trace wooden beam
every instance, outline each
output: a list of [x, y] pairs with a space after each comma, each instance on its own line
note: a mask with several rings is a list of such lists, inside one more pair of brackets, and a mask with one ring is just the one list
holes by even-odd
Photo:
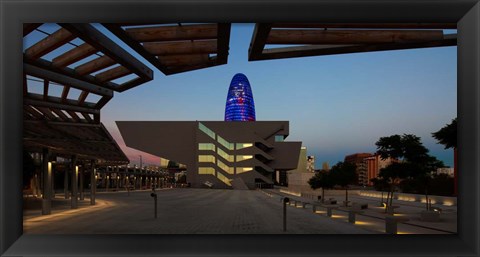
[[27, 77], [26, 73], [23, 73], [23, 96], [26, 96], [28, 93], [28, 84]]
[[29, 58], [36, 59], [54, 50], [77, 37], [71, 33], [67, 29], [61, 28], [52, 34], [43, 39], [27, 49], [24, 54]]
[[69, 117], [65, 115], [61, 110], [57, 109], [50, 109], [59, 116], [62, 121], [66, 122], [70, 122], [71, 120], [72, 119], [68, 118]]
[[229, 48], [230, 36], [231, 24], [229, 23], [221, 23], [219, 24], [218, 25], [218, 29], [217, 36], [218, 34], [217, 53], [217, 64], [226, 64], [228, 60]]
[[313, 56], [340, 54], [355, 53], [379, 51], [411, 49], [435, 47], [452, 46], [456, 46], [457, 44], [456, 35], [446, 35], [444, 40], [418, 43], [404, 43], [384, 44], [362, 45], [355, 45], [327, 46], [323, 45], [313, 46], [289, 47], [269, 49], [265, 49], [258, 60], [265, 60], [300, 57]]
[[51, 110], [45, 107], [35, 106], [35, 108], [41, 112], [44, 116], [50, 120], [54, 121], [58, 119], [52, 114]]
[[81, 113], [82, 115], [85, 119], [85, 121], [86, 119], [88, 123], [92, 123], [93, 121], [93, 120], [89, 115], [88, 113], [81, 112], [83, 113]]
[[254, 30], [249, 48], [249, 61], [256, 60], [260, 57], [265, 46], [266, 41], [269, 35], [271, 28], [271, 24], [263, 23], [257, 23], [255, 26]]
[[144, 27], [146, 28], [130, 28], [125, 30], [126, 34], [135, 40], [142, 42], [148, 42], [171, 41], [189, 40], [210, 39], [217, 39], [217, 24], [203, 24], [201, 25], [194, 25], [172, 26]]
[[95, 59], [78, 66], [74, 69], [75, 73], [76, 73], [81, 76], [92, 73], [111, 66], [115, 64], [116, 62], [108, 56], [105, 55], [103, 56]]
[[78, 103], [79, 105], [83, 105], [89, 93], [88, 91], [82, 91], [78, 99]]
[[93, 27], [92, 25], [84, 23], [72, 23], [68, 24], [62, 23], [61, 26], [68, 29], [69, 31], [78, 36], [87, 43], [91, 45], [123, 66], [129, 69], [135, 73], [140, 77], [147, 78], [151, 80], [153, 79], [153, 71], [120, 46], [113, 41], [105, 35]]
[[24, 111], [25, 111], [29, 113], [33, 116], [38, 119], [42, 119], [44, 118], [42, 114], [41, 113], [30, 106], [26, 105], [24, 105]]
[[29, 34], [34, 30], [36, 29], [44, 23], [24, 23], [23, 26], [23, 35], [24, 37]]
[[66, 110], [66, 111], [72, 118], [75, 122], [80, 122], [81, 119], [80, 118], [75, 112], [70, 110]]
[[64, 86], [62, 92], [61, 98], [63, 103], [67, 101], [70, 88], [70, 86]]
[[266, 44], [284, 44], [288, 45], [293, 44], [371, 44], [394, 43], [407, 43], [433, 41], [443, 39], [443, 31], [439, 30], [435, 31], [436, 30], [301, 30], [279, 29], [272, 29], [266, 41]]
[[151, 55], [159, 56], [168, 55], [191, 54], [206, 54], [217, 53], [217, 40], [203, 40], [201, 41], [191, 41], [169, 42], [164, 42], [144, 43], [143, 46]]
[[106, 23], [102, 25], [105, 26], [111, 32], [139, 54], [153, 65], [158, 69], [164, 73], [165, 73], [166, 67], [160, 64], [160, 63], [156, 57], [150, 53], [143, 47], [141, 43], [127, 35], [125, 31], [119, 25], [108, 23]]
[[31, 99], [26, 98], [25, 100], [24, 98], [24, 105], [30, 105], [35, 107], [39, 107], [52, 108], [68, 111], [81, 112], [96, 114], [100, 112], [100, 110], [99, 109], [95, 109], [77, 106], [74, 106], [65, 104], [57, 103], [42, 101]]
[[346, 28], [379, 29], [381, 28], [386, 29], [457, 29], [457, 23], [273, 23], [271, 28], [342, 28]]
[[111, 96], [105, 96], [100, 99], [97, 103], [95, 107], [95, 108], [100, 109], [107, 103], [109, 102], [107, 101], [110, 101], [113, 96], [113, 95]]
[[43, 96], [43, 100], [46, 100], [48, 98], [49, 94], [49, 82], [48, 80], [44, 80], [44, 85]]
[[122, 92], [137, 86], [146, 82], [145, 79], [139, 77], [131, 80], [122, 84], [117, 90], [118, 92]]
[[67, 104], [73, 106], [77, 106], [81, 105], [84, 107], [88, 108], [95, 109], [95, 107], [96, 103], [88, 102], [83, 102], [83, 104], [82, 104], [77, 100], [70, 99], [53, 96], [48, 96], [46, 100], [45, 101], [43, 95], [34, 93], [28, 93], [25, 98], [29, 98], [30, 99], [44, 101], [56, 103]]
[[46, 60], [40, 58], [36, 60], [31, 60], [25, 57], [24, 58], [24, 63], [31, 64], [40, 68], [42, 68], [53, 72], [58, 73], [89, 83], [97, 85], [100, 87], [104, 87], [108, 89], [116, 89], [119, 85], [115, 83], [111, 82], [101, 82], [96, 80], [94, 76], [87, 74], [82, 76], [78, 74], [72, 69], [68, 67], [54, 67], [52, 63]]
[[96, 53], [97, 51], [95, 48], [90, 45], [86, 43], [85, 43], [81, 45], [68, 51], [57, 57], [56, 57], [52, 60], [54, 68], [55, 67], [65, 67], [80, 60], [92, 55]]
[[109, 81], [128, 75], [133, 73], [132, 71], [122, 66], [118, 66], [118, 67], [113, 68], [102, 72], [96, 75], [95, 76], [98, 81], [103, 82]]
[[68, 85], [75, 88], [88, 91], [99, 95], [106, 96], [113, 96], [113, 91], [110, 89], [104, 88], [97, 85], [61, 74], [39, 67], [30, 64], [24, 63], [24, 71], [28, 74], [37, 77], [45, 79], [64, 85]]

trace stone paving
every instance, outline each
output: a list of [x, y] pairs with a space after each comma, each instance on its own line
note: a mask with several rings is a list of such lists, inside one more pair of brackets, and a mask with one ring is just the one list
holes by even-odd
[[[189, 189], [169, 189], [157, 190], [158, 196], [158, 218], [154, 219], [153, 199], [150, 195], [151, 191], [117, 192], [104, 192], [96, 194], [97, 204], [93, 207], [89, 205], [89, 199], [87, 194], [84, 201], [79, 201], [80, 208], [75, 210], [57, 207], [51, 215], [41, 216], [38, 210], [29, 210], [24, 212], [24, 233], [29, 234], [283, 234], [282, 203], [258, 190]], [[368, 234], [380, 232], [358, 226], [321, 215], [316, 215], [307, 210], [289, 207], [287, 211], [287, 233], [300, 234]], [[69, 205], [69, 200], [64, 200], [65, 206]]]

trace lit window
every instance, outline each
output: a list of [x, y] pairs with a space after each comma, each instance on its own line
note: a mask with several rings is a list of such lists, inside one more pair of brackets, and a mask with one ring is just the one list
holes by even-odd
[[199, 167], [198, 172], [198, 174], [205, 175], [215, 175], [215, 169], [211, 167]]
[[253, 157], [252, 155], [237, 155], [237, 159], [236, 161], [238, 162], [250, 159], [254, 158]]
[[215, 157], [211, 155], [199, 155], [198, 157], [198, 161], [201, 162], [208, 162], [215, 163]]
[[245, 148], [251, 147], [254, 145], [251, 143], [237, 143], [236, 145], [236, 149], [239, 150]]
[[215, 140], [215, 133], [211, 130], [201, 123], [199, 123], [199, 129], [209, 136], [213, 139]]
[[284, 136], [282, 135], [275, 135], [275, 142], [283, 142], [284, 140]]
[[217, 173], [217, 178], [229, 186], [231, 186], [231, 180], [227, 178], [227, 177], [220, 173]]
[[220, 136], [219, 135], [217, 141], [222, 145], [229, 150], [234, 150], [234, 144], [232, 143], [230, 143], [224, 139]]
[[236, 173], [239, 174], [250, 171], [254, 170], [253, 169], [252, 167], [237, 167], [236, 169]]
[[211, 143], [199, 143], [198, 148], [200, 150], [210, 150], [215, 151], [215, 145]]
[[231, 167], [218, 160], [217, 165], [219, 167], [226, 172], [230, 174], [234, 174], [234, 167]]
[[219, 148], [217, 150], [218, 155], [219, 155], [226, 160], [230, 162], [234, 162], [234, 156], [232, 155], [230, 155], [225, 152]]

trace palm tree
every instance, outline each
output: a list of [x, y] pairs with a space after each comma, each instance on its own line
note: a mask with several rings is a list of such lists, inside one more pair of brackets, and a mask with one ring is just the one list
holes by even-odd
[[454, 118], [450, 124], [448, 124], [439, 130], [439, 131], [432, 133], [432, 135], [436, 140], [437, 138], [438, 143], [445, 145], [445, 149], [453, 148], [454, 150], [454, 194], [457, 195], [457, 118]]

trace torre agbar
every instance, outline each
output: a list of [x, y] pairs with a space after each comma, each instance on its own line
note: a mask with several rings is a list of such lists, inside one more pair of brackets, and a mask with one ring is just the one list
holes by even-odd
[[225, 121], [255, 121], [255, 109], [252, 90], [251, 89], [250, 84], [247, 78], [244, 74], [238, 73], [233, 77], [228, 91], [226, 103], [225, 114]]

